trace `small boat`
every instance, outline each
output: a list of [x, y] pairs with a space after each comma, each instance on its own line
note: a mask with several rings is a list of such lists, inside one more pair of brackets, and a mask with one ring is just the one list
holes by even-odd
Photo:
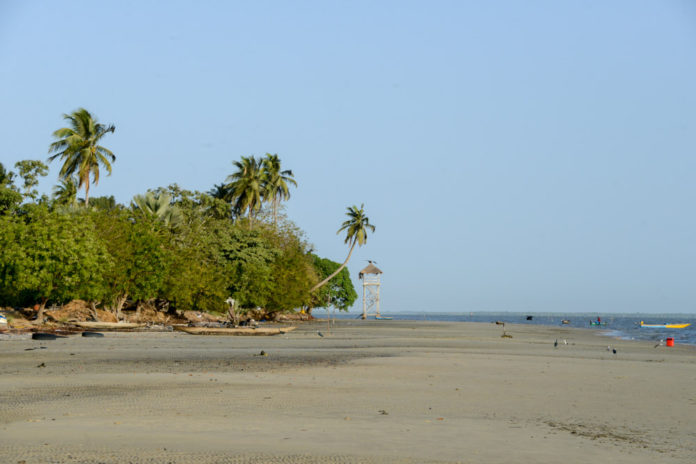
[[691, 325], [691, 323], [673, 324], [674, 323], [656, 324], [646, 324], [642, 321], [640, 321], [640, 327], [645, 328], [665, 328], [680, 329], [685, 328]]
[[570, 324], [570, 320], [562, 320], [561, 323], [564, 324]]
[[602, 321], [590, 321], [590, 325], [593, 326], [602, 326], [607, 324], [606, 322]]
[[526, 318], [526, 320], [531, 321], [529, 320], [533, 320], [533, 316], [529, 315], [527, 315]]
[[387, 316], [375, 316], [375, 319], [378, 320], [391, 320], [394, 318]]

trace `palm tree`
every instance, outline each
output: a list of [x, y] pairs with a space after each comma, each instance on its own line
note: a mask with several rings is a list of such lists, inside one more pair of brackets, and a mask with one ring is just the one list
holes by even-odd
[[53, 191], [56, 202], [61, 205], [68, 205], [73, 206], [77, 204], [77, 193], [79, 181], [76, 177], [72, 176], [61, 180], [58, 185], [54, 186]]
[[115, 125], [102, 125], [83, 107], [70, 114], [64, 114], [63, 118], [69, 121], [69, 126], [57, 130], [52, 134], [57, 140], [50, 145], [48, 154], [55, 153], [47, 159], [51, 162], [59, 157], [64, 163], [59, 174], [61, 178], [66, 179], [77, 173], [78, 189], [84, 185], [85, 191], [85, 206], [89, 205], [89, 184], [91, 175], [94, 185], [98, 184], [101, 164], [111, 175], [111, 162], [115, 161], [115, 156], [110, 150], [98, 144], [102, 137], [108, 133], [115, 131]]
[[235, 161], [233, 164], [238, 168], [236, 172], [227, 177], [226, 181], [228, 182], [226, 187], [229, 191], [231, 200], [235, 202], [234, 209], [240, 212], [248, 209], [249, 225], [250, 229], [253, 225], [254, 214], [261, 209], [262, 203], [262, 197], [264, 193], [264, 183], [262, 165], [253, 155], [249, 157], [242, 157], [240, 161]]
[[346, 215], [350, 218], [343, 222], [341, 227], [337, 232], [337, 234], [345, 230], [346, 236], [344, 243], [350, 243], [351, 245], [348, 255], [344, 263], [325, 279], [313, 287], [311, 293], [324, 285], [332, 278], [339, 273], [347, 264], [350, 258], [356, 244], [360, 246], [366, 243], [368, 230], [375, 232], [375, 226], [369, 223], [369, 218], [365, 215], [363, 203], [360, 208], [356, 206], [348, 207]]
[[229, 200], [230, 196], [230, 192], [227, 188], [226, 184], [223, 183], [219, 184], [215, 184], [212, 189], [207, 192], [211, 197], [222, 200]]
[[281, 170], [281, 163], [277, 154], [272, 154], [266, 153], [266, 157], [263, 160], [264, 189], [263, 194], [265, 199], [271, 201], [273, 212], [273, 221], [277, 225], [277, 213], [278, 203], [282, 200], [287, 201], [290, 197], [289, 187], [288, 184], [297, 185], [291, 170]]
[[177, 206], [171, 204], [172, 197], [166, 193], [161, 193], [158, 197], [152, 192], [148, 192], [144, 195], [135, 195], [132, 201], [131, 206], [134, 210], [138, 210], [147, 215], [153, 216], [168, 226], [176, 227], [181, 223], [182, 219], [181, 213]]

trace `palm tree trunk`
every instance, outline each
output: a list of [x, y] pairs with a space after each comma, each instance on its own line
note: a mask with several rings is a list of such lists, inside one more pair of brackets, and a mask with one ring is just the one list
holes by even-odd
[[89, 199], [89, 175], [88, 175], [85, 182], [85, 207], [88, 207]]
[[342, 271], [342, 270], [347, 264], [351, 256], [355, 246], [358, 240], [353, 240], [353, 242], [348, 255], [346, 259], [342, 265], [335, 271], [325, 279], [313, 287], [310, 291], [310, 293], [313, 292], [327, 283], [331, 279], [335, 276]]

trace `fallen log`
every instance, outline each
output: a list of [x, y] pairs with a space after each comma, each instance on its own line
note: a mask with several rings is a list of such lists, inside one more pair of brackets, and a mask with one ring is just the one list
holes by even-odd
[[79, 327], [83, 328], [105, 330], [119, 330], [140, 328], [145, 326], [145, 324], [141, 323], [115, 322], [74, 322], [73, 324]]
[[196, 335], [225, 335], [248, 336], [266, 336], [283, 334], [290, 331], [295, 330], [295, 326], [282, 327], [278, 328], [260, 327], [256, 328], [250, 327], [222, 328], [204, 327], [175, 326], [175, 324], [174, 330]]

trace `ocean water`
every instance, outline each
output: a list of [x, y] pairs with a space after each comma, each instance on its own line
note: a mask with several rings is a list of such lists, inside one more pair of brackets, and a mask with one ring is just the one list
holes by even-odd
[[[625, 339], [646, 340], [657, 342], [664, 340], [668, 337], [674, 338], [675, 344], [685, 344], [696, 345], [696, 314], [622, 314], [574, 313], [565, 314], [557, 313], [548, 313], [488, 312], [450, 313], [382, 312], [382, 316], [391, 317], [395, 320], [414, 320], [469, 322], [481, 322], [488, 323], [499, 321], [509, 323], [587, 328], [603, 335]], [[683, 323], [692, 323], [688, 328], [680, 329], [640, 328], [640, 320], [648, 324]], [[361, 313], [353, 312], [351, 313], [337, 313], [336, 317], [342, 319], [352, 319], [359, 318]], [[598, 316], [607, 325], [597, 326], [591, 326], [590, 321], [596, 321]], [[314, 310], [313, 315], [319, 318], [326, 318], [326, 312], [319, 310]], [[562, 320], [568, 320], [569, 324], [562, 324]], [[532, 320], [527, 320], [527, 316], [532, 316]]]

